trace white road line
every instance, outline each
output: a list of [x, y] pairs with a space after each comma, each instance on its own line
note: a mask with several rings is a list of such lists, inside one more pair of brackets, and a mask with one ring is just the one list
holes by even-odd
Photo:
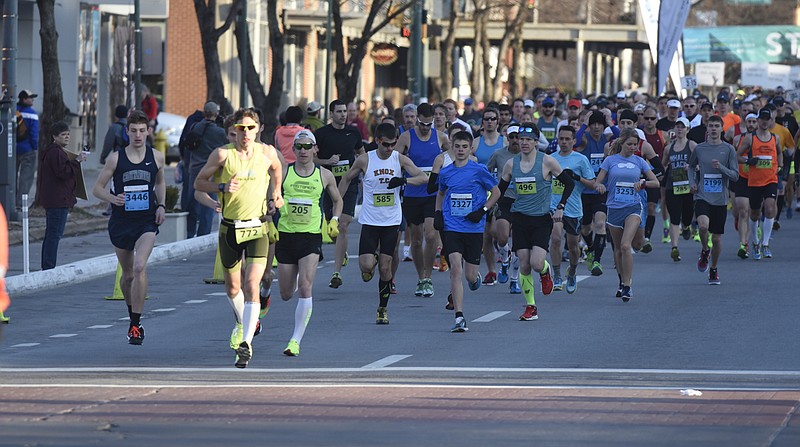
[[490, 322], [503, 316], [510, 313], [510, 311], [494, 311], [475, 319], [471, 322]]
[[114, 325], [95, 325], [87, 327], [89, 329], [103, 329], [112, 327]]
[[39, 345], [41, 343], [22, 343], [20, 344], [12, 345], [11, 348], [18, 348], [31, 347]]
[[199, 304], [207, 302], [209, 300], [188, 300], [183, 302], [185, 303], [183, 304]]
[[372, 369], [383, 368], [387, 366], [395, 363], [405, 359], [411, 357], [411, 355], [391, 355], [386, 357], [375, 362], [369, 364], [362, 367], [362, 369]]
[[205, 295], [207, 296], [227, 296], [227, 293], [225, 292], [212, 292], [214, 293], [209, 293]]
[[50, 336], [50, 338], [68, 338], [73, 337], [79, 335], [77, 334], [68, 334], [64, 333], [62, 334], [55, 334]]
[[167, 312], [174, 311], [177, 309], [175, 308], [158, 308], [160, 309], [155, 309], [151, 311], [153, 312]]
[[118, 321], [130, 321], [130, 317], [122, 317], [124, 318], [119, 318]]
[[[577, 275], [576, 278], [576, 282], [580, 282], [583, 280], [591, 277], [591, 275]], [[565, 282], [566, 284], [566, 281]]]

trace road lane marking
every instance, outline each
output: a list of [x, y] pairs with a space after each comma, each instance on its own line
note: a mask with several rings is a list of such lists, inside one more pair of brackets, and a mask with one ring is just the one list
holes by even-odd
[[124, 318], [119, 318], [118, 321], [130, 321], [130, 317], [122, 317]]
[[155, 309], [151, 311], [153, 312], [167, 312], [174, 311], [177, 309], [175, 308], [158, 308], [160, 309]]
[[63, 333], [61, 334], [55, 334], [48, 337], [53, 338], [68, 338], [73, 337], [79, 335], [77, 334], [71, 334]]
[[476, 319], [472, 320], [472, 322], [490, 322], [503, 316], [510, 313], [510, 311], [494, 311], [487, 314]]
[[183, 302], [185, 303], [183, 304], [198, 304], [207, 302], [209, 300], [188, 300]]
[[227, 293], [225, 292], [215, 292], [211, 293], [205, 294], [207, 296], [227, 296]]
[[103, 329], [112, 327], [114, 325], [95, 325], [87, 327], [89, 329]]
[[407, 358], [411, 357], [411, 355], [391, 355], [386, 357], [375, 362], [369, 364], [362, 367], [362, 369], [374, 369], [383, 368], [387, 366], [398, 362]]
[[591, 277], [591, 275], [577, 275], [576, 278], [576, 282], [580, 282], [583, 280]]
[[39, 345], [41, 343], [22, 343], [20, 344], [12, 345], [11, 348], [16, 348], [31, 347]]

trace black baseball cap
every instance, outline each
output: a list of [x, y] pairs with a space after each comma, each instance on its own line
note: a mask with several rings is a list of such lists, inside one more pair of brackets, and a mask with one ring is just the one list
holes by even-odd
[[19, 92], [18, 98], [21, 99], [34, 98], [38, 97], [38, 94], [33, 93], [31, 90], [24, 89]]
[[722, 102], [730, 102], [730, 97], [728, 93], [723, 91], [724, 92], [720, 92], [717, 97], [717, 101]]
[[772, 117], [772, 115], [770, 110], [766, 108], [763, 108], [759, 110], [758, 115], [758, 119], [769, 121]]

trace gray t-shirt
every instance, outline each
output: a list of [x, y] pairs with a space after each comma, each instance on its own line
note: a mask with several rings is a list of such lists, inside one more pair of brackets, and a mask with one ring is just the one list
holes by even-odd
[[[499, 180], [502, 174], [503, 169], [508, 160], [512, 159], [516, 155], [509, 151], [507, 146], [494, 152], [487, 163], [487, 170], [494, 175], [497, 180]], [[513, 199], [516, 197], [516, 190], [510, 186], [506, 191], [503, 197], [507, 197]]]
[[[728, 181], [737, 181], [739, 177], [737, 157], [733, 146], [725, 142], [716, 145], [705, 142], [696, 146], [689, 159], [689, 184], [698, 187], [693, 199], [706, 201], [709, 205], [726, 206], [729, 198], [728, 189]], [[714, 159], [719, 160], [720, 168], [714, 168], [711, 164]], [[699, 166], [699, 172], [694, 169]]]

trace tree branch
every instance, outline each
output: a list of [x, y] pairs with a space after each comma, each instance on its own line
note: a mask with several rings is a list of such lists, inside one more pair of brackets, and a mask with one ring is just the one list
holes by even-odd
[[[235, 20], [241, 9], [241, 4], [242, 0], [234, 0], [230, 7], [229, 11], [224, 23], [218, 28], [214, 29], [214, 35], [216, 39], [217, 39], [229, 29]], [[209, 0], [208, 8], [215, 12], [216, 9], [216, 0]]]

